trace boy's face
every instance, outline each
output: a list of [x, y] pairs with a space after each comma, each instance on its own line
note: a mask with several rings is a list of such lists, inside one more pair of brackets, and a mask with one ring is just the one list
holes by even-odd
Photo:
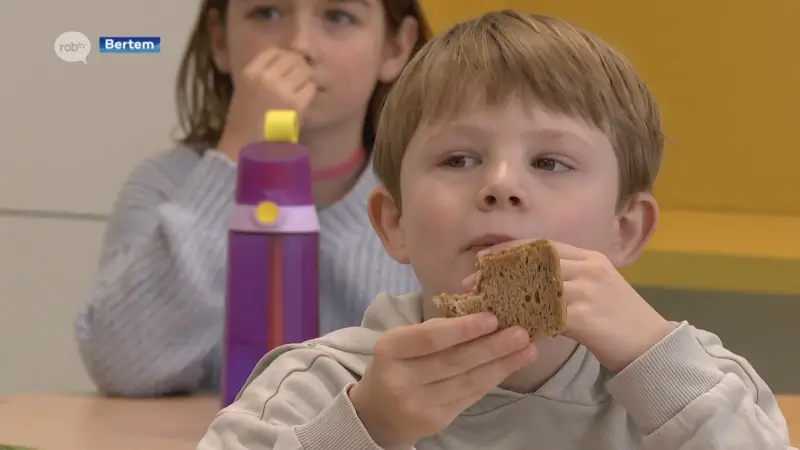
[[402, 211], [398, 211], [386, 191], [377, 191], [369, 204], [373, 222], [387, 249], [398, 261], [411, 263], [427, 295], [463, 291], [461, 280], [474, 271], [478, 251], [503, 241], [531, 238], [546, 238], [603, 253], [619, 266], [629, 263], [636, 257], [654, 229], [657, 209], [652, 197], [643, 193], [633, 200], [630, 207], [617, 214], [619, 176], [617, 158], [609, 140], [603, 132], [581, 120], [513, 102], [502, 107], [477, 109], [447, 123], [435, 127], [421, 126], [410, 143], [402, 163], [401, 180]]

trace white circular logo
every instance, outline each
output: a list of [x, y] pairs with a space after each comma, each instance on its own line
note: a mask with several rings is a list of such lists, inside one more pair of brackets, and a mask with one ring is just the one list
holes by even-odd
[[80, 32], [74, 31], [63, 32], [55, 41], [54, 46], [55, 52], [59, 59], [68, 63], [80, 62], [87, 63], [86, 59], [91, 50], [91, 43], [87, 36]]

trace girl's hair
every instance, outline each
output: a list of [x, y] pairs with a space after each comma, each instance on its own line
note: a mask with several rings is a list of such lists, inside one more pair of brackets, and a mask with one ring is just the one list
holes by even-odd
[[[209, 24], [209, 15], [212, 10], [217, 10], [223, 23], [225, 22], [229, 0], [204, 0], [178, 71], [176, 91], [179, 122], [184, 135], [180, 142], [199, 151], [216, 146], [220, 139], [233, 93], [233, 84], [230, 76], [219, 71], [213, 61], [211, 35]], [[410, 16], [417, 20], [419, 26], [417, 39], [411, 54], [412, 57], [430, 38], [431, 33], [418, 0], [381, 0], [384, 9], [388, 32], [397, 33], [404, 19]], [[382, 105], [393, 83], [377, 83], [370, 100], [364, 126], [364, 143], [369, 152], [372, 146], [376, 124]]]

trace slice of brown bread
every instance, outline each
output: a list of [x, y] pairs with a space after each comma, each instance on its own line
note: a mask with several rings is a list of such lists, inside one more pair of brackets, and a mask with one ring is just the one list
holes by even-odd
[[554, 245], [548, 240], [541, 239], [479, 257], [477, 265], [479, 273], [477, 282], [472, 292], [459, 294], [442, 294], [434, 298], [436, 305], [444, 311], [447, 317], [456, 317], [481, 312], [491, 312], [497, 316], [501, 330], [516, 324], [527, 330], [532, 340], [553, 337], [564, 331], [566, 324], [566, 307], [563, 297], [563, 283], [561, 272], [560, 260]]

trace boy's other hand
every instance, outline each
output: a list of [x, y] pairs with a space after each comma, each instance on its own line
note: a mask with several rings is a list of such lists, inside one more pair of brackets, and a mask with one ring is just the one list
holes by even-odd
[[[558, 242], [553, 242], [560, 257], [565, 299], [567, 306], [567, 326], [563, 335], [572, 339], [587, 347], [604, 367], [616, 374], [650, 349], [675, 328], [648, 304], [624, 278], [605, 255]], [[531, 241], [518, 240], [497, 245], [482, 252], [495, 252]], [[462, 281], [466, 289], [472, 289], [477, 279], [477, 274], [472, 274]]]
[[252, 142], [263, 140], [264, 116], [268, 109], [285, 109], [297, 111], [300, 123], [316, 92], [317, 87], [313, 80], [312, 70], [301, 54], [280, 48], [269, 48], [251, 60], [235, 79], [234, 90], [224, 132], [218, 148], [234, 161], [238, 161], [238, 154], [242, 147]]
[[673, 330], [674, 326], [650, 306], [623, 277], [606, 256], [601, 253], [582, 249], [556, 242], [556, 248], [561, 259], [562, 277], [564, 281], [564, 297], [567, 303], [567, 328], [564, 335], [586, 346], [609, 371], [617, 373], [645, 353]]
[[482, 313], [450, 319], [434, 319], [418, 324], [396, 328], [383, 335], [375, 345], [373, 361], [362, 378], [349, 392], [349, 396], [362, 422], [376, 443], [385, 448], [412, 446], [420, 439], [436, 434], [448, 426], [463, 410], [472, 405], [511, 374], [536, 360], [536, 351], [525, 331], [518, 326], [497, 332], [498, 321], [492, 314]]

